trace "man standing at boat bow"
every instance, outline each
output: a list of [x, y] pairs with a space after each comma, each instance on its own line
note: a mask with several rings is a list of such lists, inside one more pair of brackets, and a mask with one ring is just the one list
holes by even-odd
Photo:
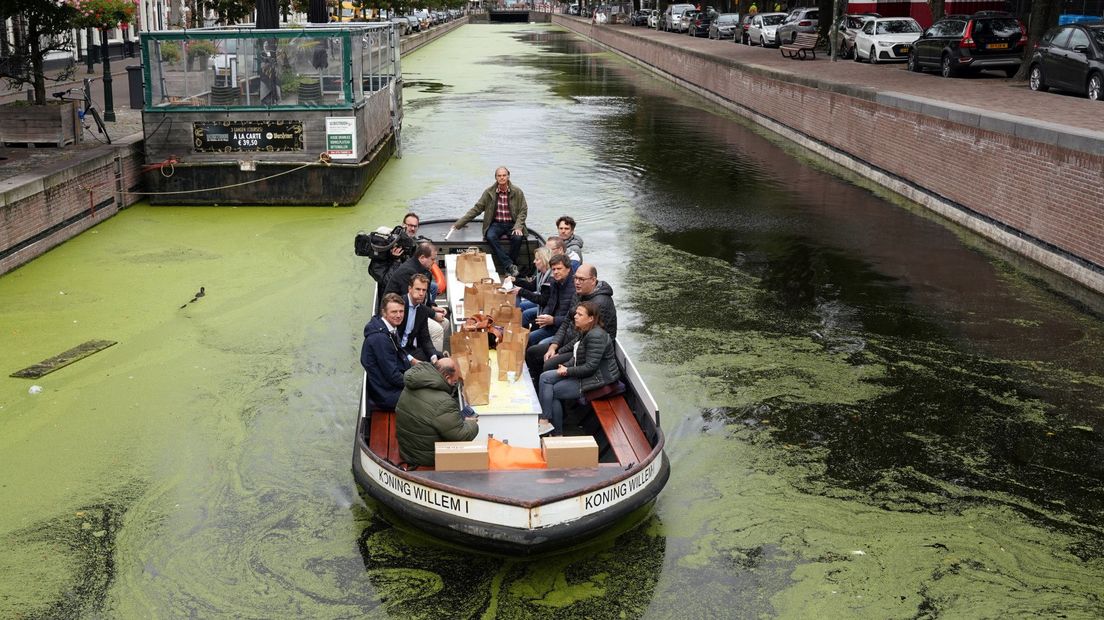
[[[503, 166], [495, 170], [495, 183], [485, 190], [480, 198], [468, 212], [454, 223], [452, 230], [463, 228], [478, 215], [482, 214], [483, 235], [491, 247], [492, 251], [501, 273], [516, 276], [518, 272], [517, 262], [521, 246], [526, 234], [527, 203], [522, 190], [510, 182], [510, 171]], [[504, 251], [499, 240], [502, 235], [509, 235], [509, 252]]]

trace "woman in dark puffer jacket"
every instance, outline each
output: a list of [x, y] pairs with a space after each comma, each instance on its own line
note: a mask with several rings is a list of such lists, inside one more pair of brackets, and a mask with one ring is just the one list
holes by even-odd
[[571, 359], [554, 369], [542, 372], [538, 385], [538, 396], [542, 410], [541, 419], [542, 425], [550, 421], [556, 435], [562, 434], [563, 420], [563, 408], [561, 400], [579, 398], [583, 392], [614, 383], [620, 379], [620, 371], [615, 357], [613, 340], [602, 326], [598, 307], [594, 302], [586, 301], [577, 305], [574, 317], [575, 326], [580, 336], [575, 345]]

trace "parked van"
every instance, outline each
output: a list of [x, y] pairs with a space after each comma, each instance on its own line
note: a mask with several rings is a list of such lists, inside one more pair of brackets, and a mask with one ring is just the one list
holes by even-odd
[[695, 10], [695, 6], [691, 4], [672, 4], [667, 7], [660, 20], [660, 24], [659, 29], [670, 32], [683, 32], [687, 29], [681, 14], [691, 10]]

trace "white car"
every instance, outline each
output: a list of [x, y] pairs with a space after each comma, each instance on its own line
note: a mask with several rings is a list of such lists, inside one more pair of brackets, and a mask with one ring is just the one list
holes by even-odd
[[652, 9], [649, 13], [647, 20], [647, 27], [654, 29], [658, 29], [660, 13], [659, 9]]
[[787, 14], [778, 12], [780, 13], [760, 13], [752, 17], [748, 30], [748, 41], [751, 45], [774, 46], [778, 45], [777, 36], [777, 29], [783, 22]]
[[874, 64], [879, 62], [895, 60], [906, 61], [914, 42], [920, 37], [923, 31], [917, 22], [911, 18], [878, 18], [866, 21], [856, 35], [854, 47], [855, 52], [854, 61], [859, 62], [865, 59]]

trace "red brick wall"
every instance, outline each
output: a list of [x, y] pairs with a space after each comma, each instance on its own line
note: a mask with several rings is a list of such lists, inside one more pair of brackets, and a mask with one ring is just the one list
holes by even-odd
[[[35, 182], [41, 185], [13, 190], [9, 195], [26, 195], [0, 207], [0, 250], [7, 250], [74, 216], [92, 212], [90, 206], [110, 202], [96, 209], [94, 215], [80, 219], [19, 250], [0, 259], [0, 274], [5, 273], [41, 255], [54, 247], [115, 214], [119, 208], [116, 191], [116, 159], [120, 163], [130, 184], [138, 182], [138, 172], [142, 164], [141, 141], [116, 147], [105, 147], [89, 154], [88, 158], [71, 168], [52, 173]], [[139, 201], [142, 196], [123, 194], [124, 207]]]
[[[800, 79], [786, 81], [783, 76], [749, 71], [662, 43], [556, 16], [554, 21], [683, 81], [773, 121], [942, 198], [1040, 240], [1030, 252], [1000, 239], [1001, 235], [986, 235], [1100, 291], [1103, 279], [1098, 268], [1091, 282], [1084, 281], [1084, 266], [1061, 269], [1055, 264], [1069, 259], [1044, 248], [1047, 243], [1097, 266], [1104, 266], [1104, 156], [1074, 150], [962, 124], [799, 83]], [[1039, 252], [1052, 253], [1042, 261]]]

